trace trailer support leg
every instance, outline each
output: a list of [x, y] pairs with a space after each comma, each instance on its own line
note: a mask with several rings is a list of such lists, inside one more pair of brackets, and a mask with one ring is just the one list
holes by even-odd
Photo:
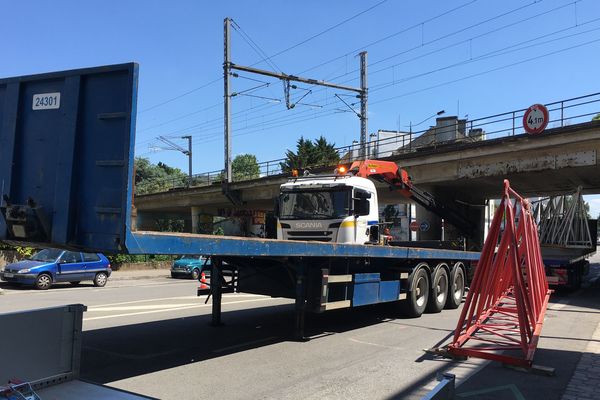
[[295, 322], [294, 339], [298, 341], [305, 341], [306, 337], [304, 336], [306, 304], [306, 283], [307, 279], [306, 272], [307, 270], [305, 262], [300, 262], [296, 264], [296, 288], [295, 311]]
[[221, 317], [222, 287], [222, 263], [221, 259], [217, 258], [213, 258], [212, 263], [210, 282], [211, 293], [212, 299], [212, 319], [211, 326], [222, 326]]

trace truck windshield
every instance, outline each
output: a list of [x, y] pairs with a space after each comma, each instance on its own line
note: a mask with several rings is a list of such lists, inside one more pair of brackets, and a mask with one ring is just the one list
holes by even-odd
[[280, 213], [279, 218], [286, 220], [289, 219], [325, 219], [342, 218], [348, 216], [350, 211], [350, 189], [323, 191], [292, 191], [286, 192], [280, 195]]
[[44, 249], [35, 254], [31, 257], [31, 260], [35, 261], [48, 262], [52, 262], [56, 260], [60, 256], [63, 251], [58, 249]]

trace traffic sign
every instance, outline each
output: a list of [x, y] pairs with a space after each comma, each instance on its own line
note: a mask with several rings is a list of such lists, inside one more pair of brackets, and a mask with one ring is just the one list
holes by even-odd
[[523, 117], [523, 126], [526, 132], [530, 134], [538, 134], [544, 131], [549, 121], [549, 114], [548, 110], [544, 105], [540, 104], [534, 104], [527, 109]]
[[429, 222], [427, 221], [422, 221], [420, 225], [420, 230], [423, 232], [425, 232], [429, 230], [430, 226]]
[[418, 231], [419, 227], [419, 225], [417, 221], [412, 221], [410, 224], [410, 230], [414, 232]]

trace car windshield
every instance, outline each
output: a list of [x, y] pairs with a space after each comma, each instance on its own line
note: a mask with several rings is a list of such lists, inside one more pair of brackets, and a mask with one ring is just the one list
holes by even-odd
[[35, 261], [46, 262], [52, 262], [56, 260], [61, 254], [64, 251], [57, 249], [44, 249], [35, 254], [31, 257], [31, 260]]
[[280, 197], [280, 213], [279, 218], [284, 220], [293, 219], [323, 219], [342, 218], [348, 216], [350, 211], [350, 188], [339, 189], [326, 191], [292, 191], [283, 193]]

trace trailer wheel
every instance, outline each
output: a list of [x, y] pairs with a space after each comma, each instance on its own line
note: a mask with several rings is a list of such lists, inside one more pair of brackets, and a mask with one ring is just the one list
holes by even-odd
[[439, 266], [434, 272], [427, 305], [427, 312], [434, 313], [440, 313], [445, 306], [448, 295], [448, 274], [446, 268]]
[[455, 309], [459, 307], [462, 301], [465, 289], [465, 276], [463, 268], [459, 265], [455, 265], [450, 275], [450, 284], [448, 288], [448, 297], [446, 303], [446, 309]]
[[428, 271], [424, 268], [418, 268], [412, 275], [409, 287], [411, 288], [407, 295], [407, 299], [401, 303], [402, 305], [402, 313], [406, 316], [413, 318], [420, 317], [426, 309], [428, 301], [430, 288], [429, 285]]

